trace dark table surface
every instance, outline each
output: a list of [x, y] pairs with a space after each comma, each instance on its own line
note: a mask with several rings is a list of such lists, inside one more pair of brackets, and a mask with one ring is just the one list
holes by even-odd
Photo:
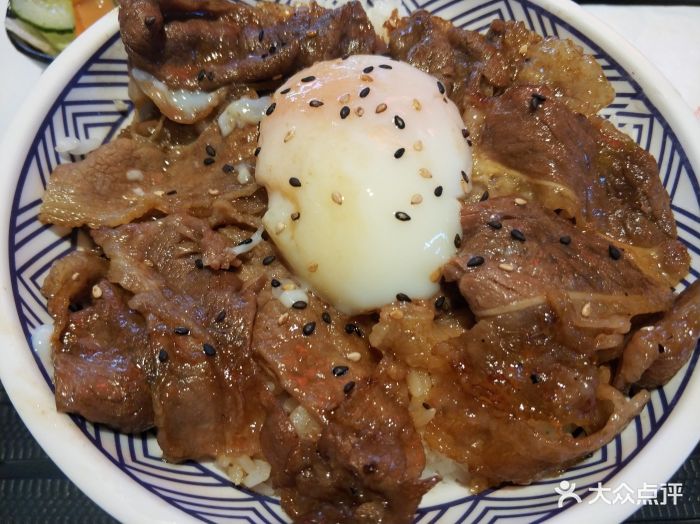
[[[0, 523], [83, 523], [96, 524], [117, 522], [89, 499], [61, 472], [42, 450], [25, 427], [12, 405], [4, 390], [0, 385]], [[626, 522], [630, 523], [667, 521], [677, 523], [700, 523], [700, 446], [698, 446], [683, 466], [674, 476], [672, 482], [683, 483], [683, 495], [676, 506], [644, 506]]]

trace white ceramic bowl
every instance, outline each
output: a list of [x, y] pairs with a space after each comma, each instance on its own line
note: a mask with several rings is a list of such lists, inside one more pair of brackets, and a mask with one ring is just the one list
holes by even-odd
[[[212, 465], [195, 463], [172, 465], [162, 462], [154, 436], [127, 436], [56, 412], [47, 365], [29, 345], [30, 331], [49, 320], [39, 288], [52, 261], [74, 248], [76, 237], [66, 230], [42, 226], [37, 220], [38, 207], [48, 173], [62, 160], [53, 150], [58, 140], [65, 135], [108, 140], [127, 118], [114, 106], [114, 99], [127, 101], [125, 53], [117, 37], [117, 17], [114, 11], [82, 36], [48, 68], [17, 117], [0, 150], [4, 165], [0, 198], [4, 202], [1, 229], [0, 378], [22, 418], [45, 451], [86, 494], [119, 520], [129, 522], [164, 522], [244, 520], [255, 522], [284, 522], [286, 518], [276, 500], [237, 489]], [[416, 519], [421, 522], [490, 521], [498, 517], [516, 520], [619, 521], [639, 507], [630, 503], [590, 502], [595, 498], [590, 489], [600, 484], [624, 496], [623, 485], [636, 494], [637, 489], [666, 482], [698, 442], [700, 423], [696, 407], [700, 397], [700, 373], [694, 371], [699, 351], [667, 386], [653, 393], [651, 402], [623, 433], [584, 462], [555, 479], [546, 479], [528, 486], [490, 490], [474, 496], [458, 486], [442, 485], [425, 496]], [[658, 158], [663, 180], [671, 195], [680, 235], [692, 253], [692, 270], [684, 285], [696, 279], [700, 270], [700, 187], [696, 173], [700, 168], [700, 139], [697, 126], [675, 90], [631, 46], [569, 0], [431, 0], [422, 4], [410, 1], [410, 9], [422, 7], [469, 29], [484, 29], [494, 17], [521, 20], [538, 33], [572, 38], [599, 59], [618, 92], [614, 104], [604, 111]], [[582, 502], [568, 501], [559, 509], [556, 491], [563, 479], [573, 485]]]

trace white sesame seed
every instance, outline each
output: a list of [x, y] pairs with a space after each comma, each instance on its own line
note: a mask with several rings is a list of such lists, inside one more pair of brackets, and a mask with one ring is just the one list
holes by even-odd
[[333, 202], [339, 205], [342, 205], [344, 198], [340, 192], [334, 191], [331, 196]]
[[219, 190], [217, 189], [210, 188], [208, 191], [209, 194], [214, 196], [219, 194]]
[[93, 285], [91, 292], [93, 297], [93, 298], [97, 299], [101, 297], [102, 297], [103, 292], [99, 285]]
[[419, 194], [414, 194], [411, 198], [411, 204], [415, 205], [419, 204], [423, 201], [423, 197]]
[[654, 330], [654, 326], [645, 326], [641, 328], [640, 327], [640, 331], [650, 331]]
[[590, 303], [587, 303], [582, 307], [581, 314], [584, 317], [589, 317], [591, 313], [591, 310], [592, 308]]
[[278, 222], [275, 228], [275, 232], [278, 234], [282, 232], [286, 227], [286, 225], [282, 222]]
[[518, 197], [514, 199], [514, 203], [519, 206], [523, 206], [527, 204], [527, 200]]
[[117, 112], [123, 112], [128, 111], [129, 107], [125, 101], [118, 99], [116, 99], [112, 101]]
[[413, 144], [413, 149], [416, 151], [420, 151], [423, 149], [423, 145], [422, 141], [419, 140]]
[[350, 95], [351, 94], [347, 93], [343, 95], [337, 100], [342, 104], [344, 104], [349, 101], [350, 97]]
[[71, 280], [76, 281], [80, 277], [80, 273], [78, 272], [72, 273]]
[[155, 192], [154, 190], [154, 194], [159, 197], [164, 195], [164, 191], [160, 190], [156, 190]]
[[421, 168], [419, 171], [420, 176], [427, 179], [432, 178], [432, 175], [429, 170], [425, 168]]
[[422, 106], [419, 100], [415, 99], [413, 99], [413, 103], [412, 104], [415, 110], [420, 111], [422, 108]]
[[282, 285], [282, 290], [287, 291], [295, 290], [298, 287], [292, 282], [286, 282], [286, 283]]
[[312, 273], [316, 272], [318, 268], [318, 263], [313, 263], [308, 266], [308, 271]]
[[292, 129], [290, 129], [286, 134], [283, 140], [284, 140], [284, 143], [286, 143], [290, 141], [294, 136], [295, 131], [294, 128]]
[[144, 196], [145, 194], [144, 190], [140, 187], [134, 187], [132, 190], [132, 192], [138, 196]]
[[289, 313], [287, 313], [285, 312], [278, 317], [277, 321], [278, 325], [282, 325], [287, 321], [289, 317]]
[[387, 108], [387, 104], [385, 103], [381, 103], [377, 105], [374, 112], [378, 114], [384, 112]]
[[514, 266], [512, 264], [508, 263], [500, 263], [498, 267], [503, 270], [508, 272], [512, 272], [514, 270]]
[[373, 79], [370, 75], [366, 74], [362, 74], [360, 77], [361, 80], [367, 82], [372, 82], [373, 80]]
[[430, 278], [431, 282], [435, 283], [439, 281], [442, 275], [441, 269], [439, 268], [435, 270], [430, 274]]
[[345, 357], [349, 360], [353, 362], [358, 362], [361, 358], [361, 354], [358, 352], [351, 352]]
[[404, 315], [404, 314], [401, 310], [395, 309], [389, 313], [389, 316], [393, 319], [398, 320], [403, 319]]
[[132, 181], [140, 181], [144, 180], [144, 176], [142, 171], [137, 169], [131, 169], [126, 172], [126, 176], [127, 180]]
[[359, 117], [363, 116], [364, 112], [364, 109], [361, 107], [357, 107], [355, 111], [356, 115]]
[[145, 259], [144, 262], [145, 265], [149, 267], [154, 267], [154, 263], [150, 260], [149, 259]]

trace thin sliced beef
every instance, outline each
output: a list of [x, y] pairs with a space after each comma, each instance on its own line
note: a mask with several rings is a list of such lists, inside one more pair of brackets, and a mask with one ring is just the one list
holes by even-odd
[[448, 94], [462, 110], [467, 109], [473, 97], [498, 95], [513, 84], [534, 83], [549, 86], [572, 109], [591, 116], [614, 100], [614, 90], [607, 80], [599, 64], [591, 57], [584, 54], [581, 48], [567, 40], [545, 39], [530, 31], [520, 22], [493, 21], [486, 35], [455, 27], [447, 21], [419, 9], [407, 17], [391, 21], [389, 49], [393, 57], [407, 62], [439, 78], [446, 87]]
[[[482, 98], [475, 108], [481, 119], [481, 125], [472, 129], [475, 158], [473, 180], [477, 189], [473, 196], [476, 200], [486, 189], [491, 196], [511, 195], [537, 201], [549, 209], [562, 211], [565, 215], [575, 218], [579, 225], [588, 224], [623, 248], [649, 276], [673, 286], [687, 273], [689, 262], [687, 251], [678, 239], [669, 197], [662, 185], [654, 158], [608, 122], [598, 117], [587, 118], [570, 110], [542, 87], [512, 87], [500, 97]], [[547, 98], [534, 106], [533, 100], [540, 95]]]
[[[159, 443], [166, 457], [172, 461], [259, 453], [258, 433], [264, 416], [259, 400], [264, 384], [261, 372], [251, 357], [250, 340], [256, 307], [255, 296], [257, 289], [254, 282], [246, 288], [236, 273], [223, 270], [241, 264], [230, 249], [235, 244], [219, 233], [211, 230], [205, 221], [184, 215], [171, 215], [163, 219], [94, 231], [93, 236], [110, 260], [108, 278], [135, 294], [128, 304], [145, 316], [148, 339], [141, 364], [147, 371], [153, 395], [153, 403]], [[218, 258], [210, 261], [204, 254], [211, 244], [217, 246]]]
[[592, 350], [620, 346], [634, 316], [664, 311], [672, 302], [672, 293], [668, 288], [645, 276], [629, 258], [626, 252], [619, 250], [595, 233], [575, 227], [568, 221], [534, 203], [516, 203], [514, 198], [504, 197], [466, 206], [462, 208], [463, 246], [457, 256], [444, 269], [447, 280], [458, 282], [460, 290], [477, 318], [486, 318], [547, 303], [566, 324], [561, 331], [567, 344]]
[[149, 72], [172, 88], [211, 90], [227, 84], [259, 82], [289, 75], [318, 61], [340, 57], [349, 54], [371, 54], [381, 49], [382, 45], [359, 2], [350, 2], [335, 9], [327, 10], [314, 3], [294, 7], [265, 3], [253, 7], [242, 3], [217, 0], [202, 2], [191, 0], [127, 0], [121, 4], [120, 15], [121, 34], [132, 66]]
[[[369, 351], [369, 345], [359, 326], [347, 333], [346, 326], [351, 320], [326, 305], [313, 295], [309, 294], [308, 305], [302, 309], [288, 308], [271, 296], [269, 279], [258, 298], [258, 307], [252, 341], [252, 350], [264, 360], [265, 366], [275, 374], [281, 386], [310, 412], [323, 421], [345, 398], [344, 389], [348, 383], [362, 381], [370, 375], [374, 366]], [[279, 280], [285, 276], [282, 267], [271, 273]], [[324, 311], [330, 315], [331, 322], [327, 323], [321, 318]], [[304, 334], [305, 326], [309, 335]], [[358, 361], [351, 360], [359, 357]]]
[[615, 386], [622, 389], [633, 383], [645, 388], [659, 387], [669, 381], [688, 360], [697, 346], [700, 335], [700, 281], [696, 281], [679, 295], [671, 308], [663, 314], [661, 319], [636, 331], [625, 347], [622, 357], [621, 366], [615, 378]]
[[48, 297], [49, 310], [54, 319], [53, 348], [54, 379], [56, 403], [58, 411], [78, 414], [93, 422], [103, 423], [124, 432], [140, 432], [153, 426], [153, 414], [150, 393], [145, 374], [137, 364], [137, 358], [146, 342], [143, 316], [127, 307], [128, 294], [103, 279], [107, 269], [107, 261], [88, 252], [74, 252], [54, 264], [42, 288], [42, 292]]
[[273, 483], [280, 491], [284, 509], [295, 521], [313, 523], [366, 523], [383, 522], [394, 524], [411, 522], [422, 495], [435, 484], [436, 479], [419, 479], [425, 463], [422, 445], [405, 406], [390, 393], [395, 387], [390, 379], [379, 370], [370, 380], [357, 383], [337, 409], [331, 413], [318, 440], [307, 440], [299, 438], [281, 408], [271, 409], [261, 435], [264, 451], [273, 468]]
[[[550, 307], [544, 304], [483, 319], [467, 331], [450, 326], [460, 313], [453, 310], [440, 312], [435, 320], [435, 308], [425, 304], [402, 305], [403, 317], [399, 318], [388, 310], [383, 311], [379, 324], [373, 329], [371, 340], [382, 351], [413, 363], [408, 379], [412, 405], [423, 409], [424, 415], [412, 411], [414, 420], [429, 448], [468, 468], [470, 486], [477, 490], [507, 482], [526, 484], [545, 475], [555, 474], [612, 439], [642, 407], [648, 396], [644, 392], [631, 401], [609, 385], [609, 372], [597, 366], [594, 357], [560, 342], [560, 331], [566, 327]], [[403, 342], [410, 336], [420, 340], [422, 344], [407, 344]]]
[[[201, 133], [195, 141], [187, 145], [168, 148], [133, 132], [104, 145], [80, 162], [59, 165], [52, 173], [44, 197], [39, 217], [42, 222], [74, 227], [85, 225], [95, 228], [102, 226], [113, 227], [136, 220], [152, 212], [166, 213], [185, 212], [200, 216], [209, 216], [213, 202], [220, 198], [230, 200], [252, 196], [259, 187], [253, 182], [241, 185], [235, 173], [223, 171], [224, 164], [234, 165], [244, 162], [254, 165], [254, 151], [258, 133], [255, 125], [237, 129], [223, 138], [215, 122]], [[207, 145], [213, 147], [216, 153], [212, 163], [204, 163]]]

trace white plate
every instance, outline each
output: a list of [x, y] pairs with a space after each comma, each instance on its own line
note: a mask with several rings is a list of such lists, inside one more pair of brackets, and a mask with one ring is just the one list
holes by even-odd
[[[113, 100], [127, 100], [125, 53], [117, 37], [117, 17], [114, 11], [95, 25], [50, 66], [14, 122], [0, 152], [4, 165], [0, 197], [4, 202], [0, 242], [2, 262], [2, 301], [0, 305], [0, 377], [21, 417], [47, 453], [84, 492], [119, 520], [128, 522], [213, 521], [244, 519], [254, 522], [284, 522], [286, 518], [276, 500], [235, 489], [217, 469], [208, 464], [190, 463], [176, 466], [162, 462], [153, 436], [128, 436], [55, 412], [53, 395], [46, 368], [28, 342], [30, 330], [49, 320], [39, 288], [52, 261], [64, 255], [76, 243], [69, 231], [41, 226], [36, 216], [47, 176], [60, 160], [53, 147], [65, 135], [108, 140], [126, 118], [116, 110]], [[529, 521], [545, 519], [619, 521], [639, 507], [632, 503], [590, 503], [595, 497], [590, 488], [601, 484], [622, 496], [648, 485], [661, 485], [679, 467], [698, 441], [700, 424], [696, 406], [700, 398], [700, 378], [694, 370], [699, 351], [668, 385], [653, 393], [651, 402], [623, 433], [584, 462], [555, 479], [545, 479], [530, 486], [492, 490], [473, 496], [457, 486], [442, 486], [425, 496], [416, 519], [421, 522], [491, 521], [496, 518]], [[698, 129], [674, 89], [631, 46], [568, 0], [436, 0], [421, 4], [404, 2], [404, 9], [422, 7], [469, 29], [483, 29], [493, 17], [521, 20], [538, 33], [572, 38], [599, 59], [618, 92], [615, 102], [603, 112], [658, 158], [663, 180], [671, 195], [681, 237], [692, 253], [692, 270], [684, 285], [696, 279], [700, 270], [700, 188], [696, 174], [700, 165]], [[555, 491], [562, 479], [572, 483], [583, 502], [567, 501], [561, 509]]]

